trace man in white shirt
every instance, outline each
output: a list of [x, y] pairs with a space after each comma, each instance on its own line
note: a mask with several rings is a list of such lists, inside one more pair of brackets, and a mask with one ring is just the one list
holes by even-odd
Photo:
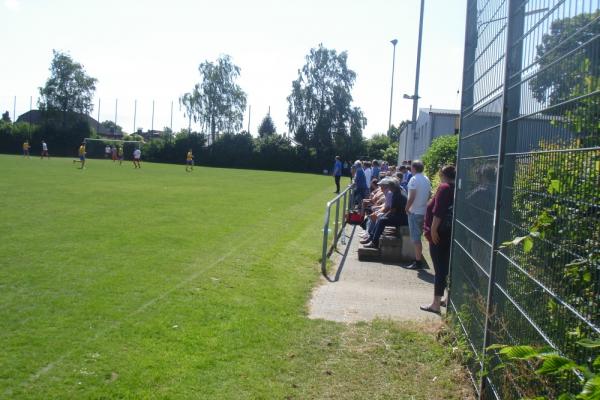
[[371, 163], [369, 162], [364, 162], [365, 166], [364, 171], [367, 184], [370, 188], [370, 186], [372, 178], [372, 172]]
[[134, 167], [137, 168], [141, 168], [140, 159], [141, 161], [141, 150], [138, 148], [137, 147], [133, 153], [133, 159]]
[[41, 158], [42, 160], [44, 156], [48, 158], [49, 160], [48, 148], [46, 143], [43, 139], [42, 141], [42, 147]]
[[411, 177], [407, 185], [408, 193], [408, 200], [405, 208], [408, 218], [410, 236], [415, 248], [415, 261], [407, 268], [412, 269], [418, 269], [423, 268], [422, 253], [422, 247], [421, 238], [423, 231], [423, 225], [431, 190], [431, 184], [428, 178], [423, 174], [424, 166], [420, 160], [414, 160], [411, 165], [412, 179]]
[[105, 158], [109, 158], [111, 154], [111, 149], [109, 145], [106, 145], [105, 150]]

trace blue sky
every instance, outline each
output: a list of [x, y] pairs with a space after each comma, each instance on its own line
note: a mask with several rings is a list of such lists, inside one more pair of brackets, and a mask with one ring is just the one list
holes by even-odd
[[[98, 79], [96, 97], [101, 99], [101, 120], [115, 119], [115, 98], [119, 103], [117, 121], [127, 131], [132, 131], [134, 100], [138, 101], [136, 127], [150, 128], [152, 104], [155, 100], [154, 129], [170, 125], [170, 103], [174, 102], [174, 130], [188, 126], [176, 102], [180, 95], [190, 90], [198, 79], [197, 65], [205, 60], [214, 60], [221, 54], [229, 54], [242, 70], [239, 83], [246, 92], [252, 109], [250, 129], [255, 134], [259, 123], [269, 109], [279, 132], [286, 132], [287, 96], [309, 49], [323, 43], [326, 47], [349, 51], [348, 65], [358, 74], [353, 94], [355, 104], [363, 109], [368, 120], [365, 136], [386, 131], [388, 122], [392, 52], [391, 39], [397, 38], [393, 122], [410, 118], [412, 103], [402, 98], [402, 93], [413, 93], [418, 26], [419, 0], [379, 0], [361, 1], [353, 0], [253, 1], [231, 0], [211, 1], [173, 0], [168, 2], [155, 0], [145, 1], [0, 0], [0, 33], [3, 56], [0, 60], [0, 110], [13, 112], [13, 98], [17, 95], [17, 115], [29, 109], [29, 97], [37, 98], [37, 88], [46, 81], [53, 49], [66, 51], [86, 68], [87, 72]], [[464, 36], [465, 0], [426, 0], [420, 94], [420, 107], [458, 108]], [[248, 125], [248, 111], [245, 116], [244, 127]]]

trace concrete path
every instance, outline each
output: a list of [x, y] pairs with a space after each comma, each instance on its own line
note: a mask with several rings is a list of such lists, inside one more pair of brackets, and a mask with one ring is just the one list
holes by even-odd
[[[418, 306], [431, 303], [433, 292], [433, 268], [417, 271], [408, 270], [399, 265], [388, 265], [375, 262], [364, 262], [358, 260], [357, 250], [359, 246], [361, 228], [348, 226], [345, 231], [349, 241], [345, 247], [338, 243], [338, 249], [332, 256], [334, 267], [330, 272], [329, 279], [322, 278], [321, 285], [315, 288], [310, 304], [310, 318], [346, 322], [368, 321], [378, 317], [402, 321], [440, 321], [438, 315], [420, 310]], [[424, 255], [429, 265], [432, 265], [428, 252]]]

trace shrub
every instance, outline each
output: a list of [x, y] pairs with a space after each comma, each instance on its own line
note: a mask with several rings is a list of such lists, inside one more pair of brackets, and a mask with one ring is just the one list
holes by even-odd
[[425, 166], [425, 171], [428, 176], [435, 176], [441, 167], [447, 164], [456, 164], [458, 144], [458, 135], [450, 134], [452, 135], [445, 135], [435, 138], [422, 158]]

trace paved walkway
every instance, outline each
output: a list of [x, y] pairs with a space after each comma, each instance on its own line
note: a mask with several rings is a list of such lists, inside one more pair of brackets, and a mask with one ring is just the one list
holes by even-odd
[[[418, 306], [431, 302], [433, 294], [433, 268], [416, 271], [406, 269], [399, 265], [394, 265], [359, 261], [357, 252], [362, 228], [348, 226], [345, 231], [349, 240], [347, 246], [338, 245], [338, 249], [332, 256], [334, 267], [328, 279], [322, 278], [321, 285], [315, 288], [310, 304], [310, 318], [346, 322], [368, 321], [378, 317], [404, 321], [438, 321], [440, 317], [432, 313], [421, 311]], [[429, 265], [432, 265], [428, 252], [424, 255]]]

